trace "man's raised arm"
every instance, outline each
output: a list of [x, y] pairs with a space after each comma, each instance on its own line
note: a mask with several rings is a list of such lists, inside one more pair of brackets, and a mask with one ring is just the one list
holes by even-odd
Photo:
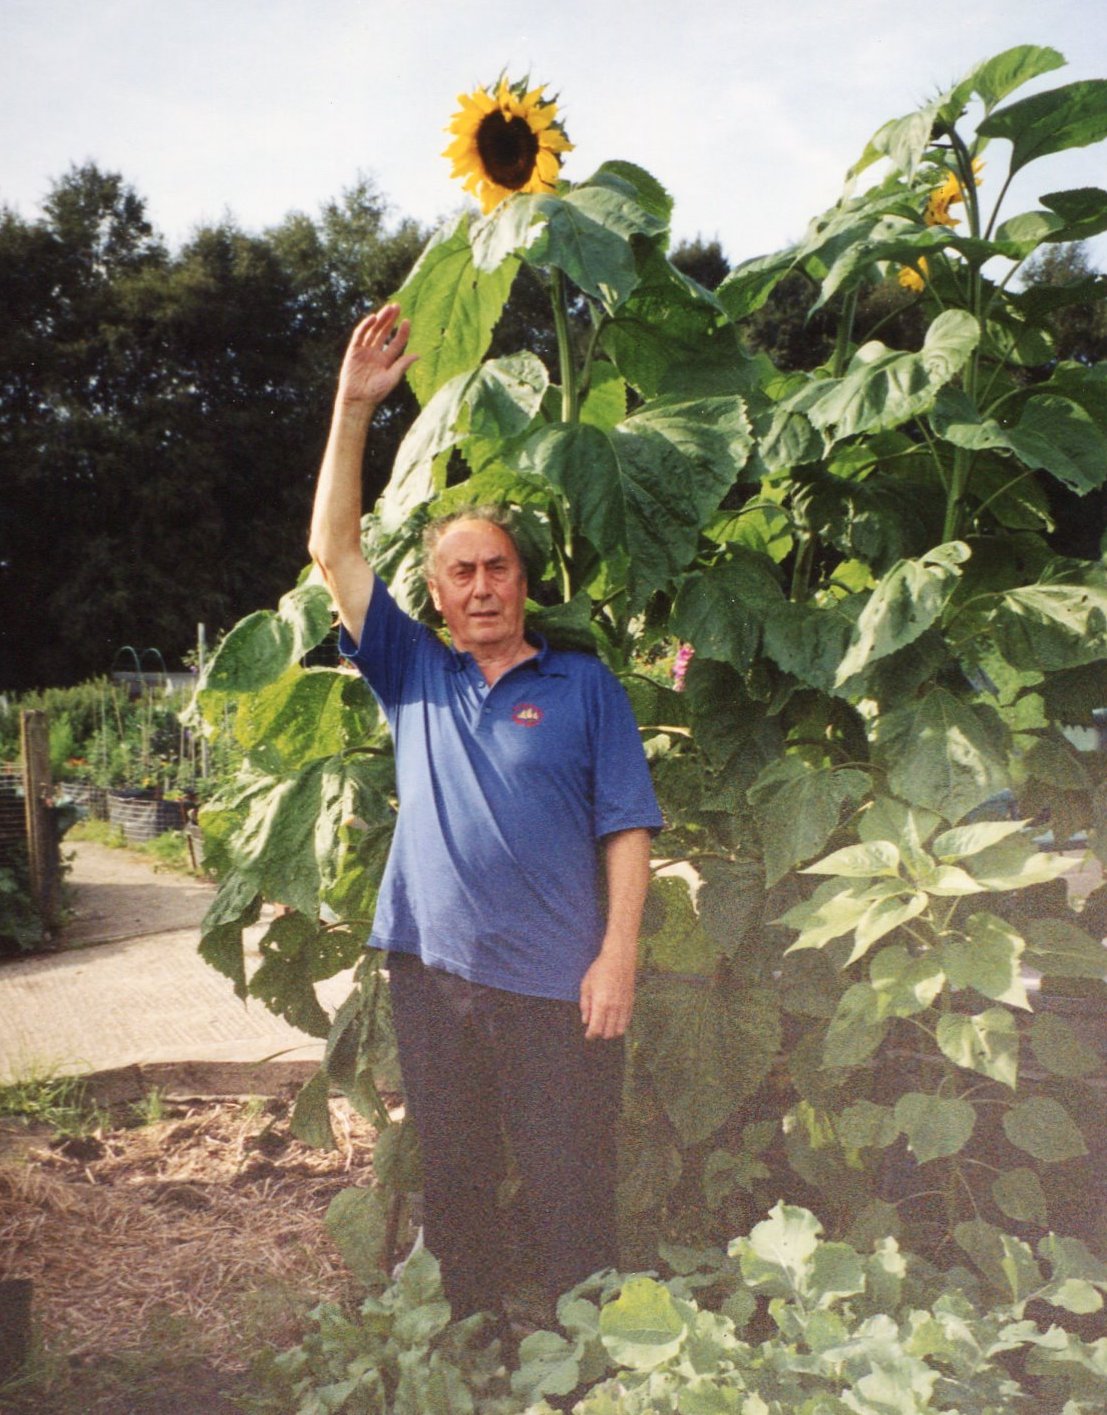
[[353, 332], [342, 363], [328, 441], [318, 479], [308, 548], [335, 600], [343, 625], [354, 640], [359, 642], [373, 587], [374, 572], [362, 554], [360, 539], [362, 463], [370, 423], [378, 406], [390, 395], [418, 355], [404, 354], [410, 330], [406, 319], [398, 323], [400, 307], [392, 303], [364, 318]]

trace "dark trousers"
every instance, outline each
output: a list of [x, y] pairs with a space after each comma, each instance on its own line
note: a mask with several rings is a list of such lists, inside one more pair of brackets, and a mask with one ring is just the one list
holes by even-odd
[[503, 1139], [505, 1135], [522, 1181], [532, 1273], [551, 1298], [599, 1269], [618, 1265], [615, 1205], [616, 1139], [623, 1075], [623, 1041], [586, 1041], [577, 1003], [524, 996], [484, 986], [424, 965], [413, 955], [389, 956], [392, 1005], [407, 1103], [421, 1144], [424, 1175], [423, 1217], [425, 1245], [440, 1262], [445, 1291], [455, 1318], [501, 1307], [508, 1253], [496, 1192], [506, 1172]]

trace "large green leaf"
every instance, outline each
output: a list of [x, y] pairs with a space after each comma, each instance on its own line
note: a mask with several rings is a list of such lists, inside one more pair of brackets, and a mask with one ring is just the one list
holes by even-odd
[[992, 1182], [992, 1193], [996, 1203], [1003, 1213], [1019, 1222], [1030, 1222], [1044, 1229], [1048, 1224], [1048, 1203], [1039, 1178], [1035, 1171], [1027, 1167], [1017, 1167], [1003, 1172]]
[[940, 1051], [957, 1065], [990, 1077], [1014, 1089], [1017, 1079], [1019, 1043], [1015, 1020], [1010, 1012], [1001, 1008], [990, 1008], [974, 1016], [955, 1013], [943, 1015], [938, 1022], [936, 1036]]
[[999, 721], [987, 710], [967, 704], [942, 687], [934, 687], [917, 703], [882, 714], [876, 725], [873, 748], [874, 760], [887, 771], [887, 786], [894, 795], [937, 813], [952, 824], [1004, 788], [1009, 781]]
[[1067, 577], [1009, 590], [1000, 597], [992, 618], [992, 628], [1001, 653], [1014, 667], [1051, 672], [1107, 659], [1107, 577], [1097, 565]]
[[434, 235], [395, 297], [412, 325], [411, 346], [421, 355], [406, 376], [422, 405], [444, 384], [457, 375], [475, 368], [486, 352], [520, 262], [508, 254], [492, 269], [479, 268], [474, 264], [466, 215], [461, 216]]
[[870, 983], [860, 982], [852, 985], [842, 997], [826, 1033], [823, 1050], [823, 1065], [832, 1068], [844, 1068], [864, 1064], [877, 1051], [886, 1036], [890, 1018], [882, 1013], [880, 996]]
[[1043, 195], [1040, 199], [1043, 205], [1060, 216], [1065, 224], [1058, 237], [1065, 241], [1080, 241], [1102, 233], [1107, 227], [1107, 191], [1095, 187], [1073, 189]]
[[1012, 174], [1039, 157], [1073, 148], [1085, 146], [1107, 138], [1107, 80], [1096, 79], [1076, 82], [1022, 99], [990, 114], [978, 127], [978, 135], [993, 138], [1007, 138], [1012, 144], [1010, 168]]
[[695, 386], [696, 392], [740, 392], [751, 384], [752, 358], [742, 347], [716, 296], [676, 269], [661, 250], [651, 243], [637, 251], [639, 281], [633, 292], [602, 330], [602, 346], [622, 375], [646, 398], [678, 390], [673, 383]]
[[908, 1146], [920, 1164], [958, 1153], [970, 1139], [975, 1125], [976, 1113], [972, 1104], [963, 1098], [908, 1092], [900, 1097], [894, 1108], [895, 1120], [907, 1138]]
[[840, 686], [874, 662], [914, 642], [942, 613], [956, 584], [959, 564], [968, 558], [968, 548], [960, 543], [940, 547], [918, 560], [903, 560], [881, 579], [856, 623], [850, 645], [836, 673], [835, 684]]
[[526, 448], [526, 465], [546, 477], [567, 495], [578, 528], [603, 559], [628, 564], [627, 577], [633, 603], [640, 606], [654, 591], [669, 584], [692, 560], [704, 524], [741, 471], [751, 446], [748, 421], [740, 398], [713, 398], [690, 402], [666, 399], [645, 406], [609, 433], [595, 427], [558, 424], [536, 433]]
[[688, 1325], [676, 1301], [666, 1287], [648, 1276], [632, 1276], [624, 1283], [620, 1295], [603, 1307], [600, 1317], [600, 1332], [603, 1343], [617, 1363], [633, 1370], [650, 1370], [674, 1357], [680, 1349], [688, 1333]]
[[895, 351], [874, 340], [857, 351], [842, 379], [817, 379], [786, 401], [785, 408], [804, 413], [814, 425], [836, 439], [893, 428], [931, 409], [941, 388], [962, 369], [979, 341], [980, 331], [976, 320], [964, 310], [946, 310], [929, 327], [920, 353]]
[[329, 756], [368, 741], [379, 719], [373, 698], [360, 680], [338, 670], [291, 668], [276, 682], [240, 700], [234, 719], [235, 736], [247, 752], [262, 746], [279, 761], [283, 770], [294, 770], [317, 757]]
[[779, 1046], [781, 1030], [778, 1012], [770, 991], [749, 988], [736, 995], [705, 984], [656, 979], [643, 983], [636, 1006], [635, 1032], [638, 1055], [651, 1077], [662, 1105], [685, 1145], [697, 1143], [718, 1130], [757, 1088], [766, 1075]]
[[351, 816], [370, 822], [381, 818], [388, 808], [381, 795], [378, 764], [362, 758], [332, 757], [313, 761], [295, 776], [257, 779], [241, 795], [242, 822], [233, 843], [232, 860], [237, 871], [268, 899], [290, 904], [311, 918], [318, 913], [321, 892], [332, 881], [339, 860], [342, 823]]
[[1052, 1074], [1068, 1078], [1080, 1078], [1102, 1070], [1102, 1061], [1098, 1054], [1082, 1040], [1066, 1021], [1053, 1012], [1038, 1012], [1030, 1029], [1030, 1046], [1037, 1060]]
[[277, 681], [330, 631], [333, 621], [330, 594], [322, 585], [310, 582], [286, 594], [281, 600], [277, 611], [262, 610], [249, 615], [235, 626], [222, 642], [207, 666], [198, 687], [202, 707], [205, 692], [233, 695], [253, 693]]
[[990, 113], [1008, 94], [1036, 77], [1064, 66], [1065, 58], [1053, 48], [1025, 45], [1013, 47], [981, 63], [960, 81], [950, 94], [948, 109], [943, 110], [942, 116], [950, 122], [955, 122], [960, 116], [960, 109], [974, 92], [983, 102], [986, 113]]
[[839, 823], [844, 807], [859, 801], [870, 786], [868, 774], [856, 769], [814, 768], [798, 757], [788, 756], [771, 764], [760, 773], [750, 791], [750, 799], [758, 819], [763, 844], [767, 885], [773, 885], [791, 868], [818, 855]]
[[475, 224], [472, 235], [473, 257], [479, 269], [496, 269], [508, 255], [517, 254], [529, 265], [541, 268], [553, 266], [563, 271], [577, 288], [599, 300], [609, 312], [614, 312], [635, 288], [638, 278], [631, 236], [657, 237], [667, 223], [641, 204], [627, 181], [578, 186], [564, 196], [518, 195]]
[[972, 451], [997, 450], [1012, 453], [1029, 468], [1046, 470], [1080, 496], [1102, 485], [1107, 473], [1107, 438], [1093, 419], [1076, 401], [1046, 393], [1027, 399], [1017, 425], [1003, 427], [994, 419], [980, 417], [965, 395], [947, 389], [942, 392], [931, 420], [937, 434], [955, 445]]
[[1027, 946], [1025, 962], [1045, 976], [1059, 978], [1065, 977], [1099, 979], [1107, 977], [1107, 947], [1098, 939], [1091, 936], [1072, 922], [1062, 919], [1032, 919], [1024, 925]]
[[762, 555], [737, 546], [728, 558], [689, 576], [684, 582], [675, 600], [671, 620], [672, 631], [681, 639], [693, 644], [698, 655], [727, 662], [742, 671], [750, 666], [759, 648], [763, 621], [770, 610], [785, 600], [772, 562]]
[[965, 922], [963, 938], [948, 938], [939, 948], [940, 960], [953, 989], [972, 988], [990, 999], [1026, 1009], [1030, 1007], [1020, 965], [1025, 944], [1022, 936], [998, 916], [986, 913], [975, 913]]
[[1088, 1151], [1081, 1131], [1069, 1113], [1059, 1101], [1047, 1096], [1032, 1096], [1015, 1103], [1003, 1118], [1003, 1127], [1009, 1141], [1018, 1148], [1045, 1162], [1060, 1162], [1085, 1155]]
[[520, 436], [528, 428], [539, 409], [548, 384], [548, 376], [540, 360], [528, 353], [488, 361], [475, 371], [460, 373], [438, 388], [401, 443], [390, 480], [379, 504], [380, 522], [387, 531], [401, 526], [414, 508], [430, 499], [444, 485], [437, 461], [454, 446], [475, 442], [479, 447]]
[[855, 629], [855, 620], [844, 613], [837, 603], [821, 606], [785, 600], [778, 604], [768, 606], [762, 627], [764, 652], [780, 667], [805, 683], [827, 693], [834, 692], [837, 673]]
[[249, 994], [260, 999], [271, 1012], [284, 1018], [290, 1025], [315, 1037], [327, 1038], [332, 1020], [316, 999], [314, 984], [353, 964], [361, 950], [361, 940], [350, 934], [321, 928], [316, 918], [293, 912], [276, 916], [259, 943], [261, 962], [249, 980]]

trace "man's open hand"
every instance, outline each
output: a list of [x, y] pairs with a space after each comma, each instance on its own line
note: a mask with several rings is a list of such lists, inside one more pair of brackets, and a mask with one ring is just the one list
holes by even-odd
[[356, 327], [348, 345], [341, 368], [338, 387], [338, 403], [346, 405], [363, 405], [374, 409], [389, 396], [419, 355], [404, 353], [410, 332], [410, 324], [406, 319], [399, 322], [400, 308], [397, 304], [389, 304], [365, 317]]
[[624, 1035], [630, 1022], [635, 992], [635, 960], [633, 954], [601, 950], [582, 980], [580, 992], [581, 1017], [586, 1029], [586, 1039], [612, 1039]]

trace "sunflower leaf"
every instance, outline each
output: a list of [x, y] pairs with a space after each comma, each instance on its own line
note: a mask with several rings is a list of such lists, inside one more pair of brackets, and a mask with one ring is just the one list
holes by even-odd
[[492, 332], [505, 304], [520, 263], [506, 252], [490, 268], [476, 265], [466, 216], [461, 217], [433, 237], [395, 297], [411, 325], [411, 345], [421, 355], [406, 377], [421, 404], [426, 404], [433, 394], [453, 376], [475, 367], [488, 349]]
[[635, 606], [644, 603], [651, 593], [669, 584], [694, 555], [701, 529], [742, 469], [752, 443], [743, 403], [739, 398], [709, 398], [690, 402], [668, 399], [646, 405], [609, 432], [593, 426], [558, 424], [541, 430], [530, 439], [523, 456], [527, 469], [539, 472], [566, 493], [578, 529], [602, 557], [628, 565], [628, 586]]

